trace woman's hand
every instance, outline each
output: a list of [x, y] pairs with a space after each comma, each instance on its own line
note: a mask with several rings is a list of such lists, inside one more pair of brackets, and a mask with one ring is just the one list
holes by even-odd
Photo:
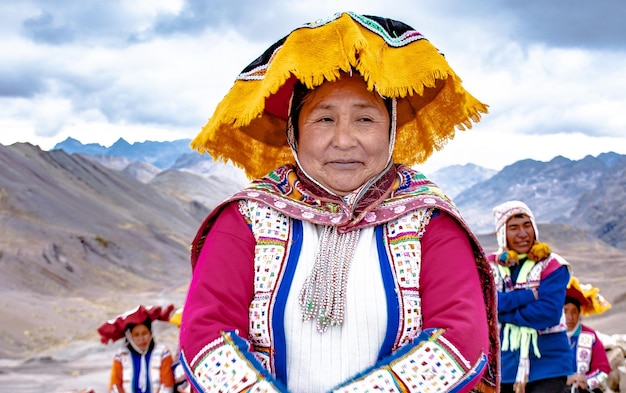
[[568, 375], [567, 381], [567, 385], [570, 386], [574, 385], [575, 386], [582, 389], [587, 390], [588, 387], [586, 377], [585, 375], [578, 373], [576, 373], [569, 376]]

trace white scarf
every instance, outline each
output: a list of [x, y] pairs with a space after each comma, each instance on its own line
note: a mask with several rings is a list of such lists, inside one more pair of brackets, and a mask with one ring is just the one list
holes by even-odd
[[148, 379], [147, 370], [146, 354], [150, 346], [150, 345], [143, 351], [139, 349], [133, 340], [130, 330], [125, 330], [125, 336], [127, 341], [132, 347], [136, 351], [141, 355], [140, 364], [140, 368], [138, 378], [139, 388], [141, 392], [146, 392], [147, 390]]

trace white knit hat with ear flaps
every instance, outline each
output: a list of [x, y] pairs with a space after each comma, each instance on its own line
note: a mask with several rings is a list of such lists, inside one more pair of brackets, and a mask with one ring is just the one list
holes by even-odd
[[493, 212], [495, 220], [495, 229], [498, 245], [498, 253], [500, 253], [507, 250], [506, 223], [512, 217], [519, 214], [524, 214], [530, 218], [535, 234], [535, 240], [538, 241], [538, 231], [534, 216], [529, 207], [523, 202], [514, 200], [503, 203], [493, 208]]

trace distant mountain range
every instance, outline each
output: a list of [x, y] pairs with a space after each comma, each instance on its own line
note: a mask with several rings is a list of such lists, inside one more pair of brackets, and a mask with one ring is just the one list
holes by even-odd
[[93, 143], [84, 145], [77, 140], [70, 137], [56, 145], [52, 150], [63, 150], [69, 154], [78, 153], [93, 156], [104, 156], [123, 157], [133, 162], [143, 162], [151, 164], [160, 169], [167, 169], [173, 166], [182, 155], [193, 152], [190, 147], [190, 139], [185, 139], [168, 142], [159, 142], [149, 141], [130, 144], [121, 138], [108, 148], [101, 145]]
[[588, 230], [595, 236], [613, 246], [626, 249], [626, 161], [626, 156], [613, 153], [603, 153], [596, 157], [588, 156], [576, 162], [559, 156], [548, 162], [529, 160], [519, 161], [504, 168], [494, 175], [465, 189], [455, 197], [455, 202], [476, 231], [493, 230], [491, 208], [506, 200], [515, 199], [525, 201], [533, 211], [538, 222], [566, 224]]
[[[538, 222], [566, 224], [586, 229], [602, 240], [616, 247], [626, 248], [626, 207], [621, 201], [626, 200], [626, 156], [608, 151], [596, 157], [588, 156], [581, 160], [575, 161], [559, 156], [548, 162], [542, 162], [528, 159], [517, 162], [497, 171], [471, 164], [448, 166], [427, 175], [453, 198], [458, 207], [474, 231], [481, 233], [493, 231], [492, 207], [507, 200], [516, 199], [526, 202], [535, 214]], [[161, 170], [173, 169], [213, 176], [216, 181], [220, 179], [235, 179], [242, 185], [247, 180], [239, 170], [229, 165], [216, 164], [209, 155], [201, 155], [191, 150], [188, 139], [166, 142], [149, 142], [129, 144], [121, 139], [108, 148], [95, 144], [83, 145], [76, 140], [69, 138], [54, 147], [70, 153], [88, 154], [110, 168], [119, 169], [119, 159], [124, 158], [130, 163], [148, 163]]]

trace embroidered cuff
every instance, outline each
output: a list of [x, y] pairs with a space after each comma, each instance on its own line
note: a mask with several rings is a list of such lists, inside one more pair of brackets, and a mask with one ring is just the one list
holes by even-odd
[[597, 370], [594, 372], [586, 375], [589, 390], [594, 390], [599, 388], [604, 390], [608, 376], [606, 373], [599, 370]]
[[486, 366], [486, 358], [484, 354], [475, 365], [471, 366], [442, 335], [443, 330], [430, 329], [421, 333], [419, 337], [412, 343], [401, 348], [393, 354], [379, 362], [375, 367], [356, 377], [332, 391], [339, 393], [370, 391], [405, 392], [409, 391], [440, 392], [453, 392], [458, 391], [477, 380]]
[[188, 377], [195, 389], [200, 392], [266, 392], [270, 393], [277, 392], [287, 392], [279, 384], [248, 350], [248, 343], [234, 332], [222, 332], [222, 336], [205, 347], [193, 360], [190, 365], [186, 360], [184, 351], [181, 355], [181, 361]]

